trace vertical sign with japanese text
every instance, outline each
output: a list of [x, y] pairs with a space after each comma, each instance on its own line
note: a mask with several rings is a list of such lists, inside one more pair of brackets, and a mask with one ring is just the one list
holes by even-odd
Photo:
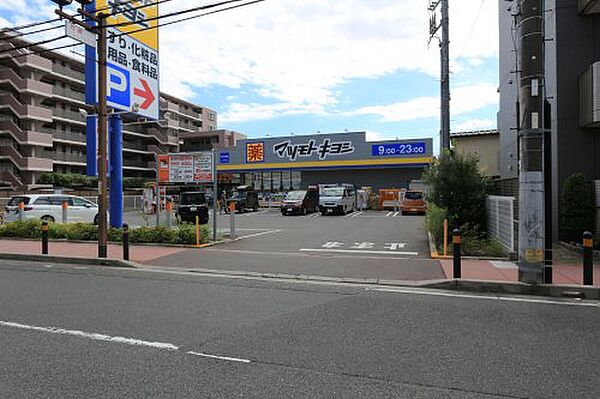
[[159, 183], [211, 183], [213, 180], [213, 153], [205, 152], [189, 154], [185, 153], [163, 155], [159, 155], [158, 173]]
[[107, 66], [108, 80], [107, 97], [108, 105], [117, 109], [136, 113], [141, 116], [154, 119], [159, 119], [159, 61], [157, 20], [152, 18], [158, 17], [158, 6], [156, 0], [96, 0], [96, 9], [105, 10], [110, 16], [105, 20], [108, 28]]

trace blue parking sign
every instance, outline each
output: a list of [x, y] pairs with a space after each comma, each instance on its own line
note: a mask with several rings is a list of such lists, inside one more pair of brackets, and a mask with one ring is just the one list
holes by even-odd
[[230, 156], [229, 152], [221, 152], [220, 155], [220, 163], [223, 164], [229, 164], [230, 162]]
[[130, 73], [128, 70], [111, 63], [107, 63], [107, 78], [108, 82], [107, 95], [107, 99], [108, 105], [117, 108], [127, 110], [129, 109], [131, 104], [130, 85]]

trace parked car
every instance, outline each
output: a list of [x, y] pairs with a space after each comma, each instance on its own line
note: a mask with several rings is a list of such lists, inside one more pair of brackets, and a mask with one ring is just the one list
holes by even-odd
[[9, 201], [5, 207], [5, 221], [8, 222], [19, 220], [19, 205], [22, 201], [24, 205], [22, 219], [39, 219], [50, 222], [62, 221], [62, 206], [65, 201], [68, 205], [67, 212], [67, 222], [81, 222], [99, 224], [98, 204], [81, 197], [71, 195], [57, 194], [45, 194], [27, 195], [13, 196]]
[[300, 190], [290, 191], [282, 202], [281, 207], [281, 215], [304, 214], [317, 212], [319, 208], [319, 196], [318, 189], [310, 189], [306, 190]]
[[319, 201], [319, 208], [322, 214], [323, 215], [346, 214], [354, 211], [356, 203], [355, 191], [353, 185], [345, 185], [330, 186], [326, 186], [321, 189]]
[[252, 186], [238, 186], [230, 198], [227, 199], [227, 212], [229, 212], [229, 204], [234, 203], [235, 210], [241, 213], [245, 212], [248, 209], [252, 209], [253, 211], [257, 211], [259, 206], [258, 199], [258, 194]]
[[184, 192], [180, 194], [179, 202], [179, 206], [177, 207], [176, 216], [181, 222], [196, 223], [196, 216], [198, 216], [199, 224], [207, 224], [209, 220], [208, 206], [205, 193], [203, 192]]
[[401, 207], [401, 214], [416, 213], [420, 213], [425, 214], [427, 207], [425, 202], [424, 195], [422, 191], [413, 190], [409, 190], [405, 192]]

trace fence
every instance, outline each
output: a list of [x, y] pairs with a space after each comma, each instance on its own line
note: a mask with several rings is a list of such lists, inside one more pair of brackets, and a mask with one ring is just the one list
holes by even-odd
[[488, 229], [488, 234], [494, 237], [506, 248], [511, 252], [515, 252], [517, 246], [515, 240], [518, 223], [515, 216], [515, 198], [506, 196], [487, 196], [487, 203]]

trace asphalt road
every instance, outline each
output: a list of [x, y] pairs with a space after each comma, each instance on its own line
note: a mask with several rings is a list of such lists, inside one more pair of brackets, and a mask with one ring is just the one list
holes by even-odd
[[[442, 269], [437, 261], [430, 260], [423, 216], [403, 216], [396, 212], [379, 212], [375, 211], [357, 212], [343, 216], [322, 216], [318, 213], [304, 216], [282, 216], [277, 210], [263, 211], [255, 213], [235, 214], [235, 223], [239, 241], [224, 243], [203, 251], [191, 250], [151, 261], [151, 265], [191, 269], [198, 268], [218, 270], [323, 276], [328, 277], [391, 280], [432, 280], [445, 278]], [[219, 215], [218, 222], [220, 228], [229, 229], [229, 215]]]
[[442, 398], [567, 398], [596, 398], [600, 396], [600, 342], [597, 332], [600, 322], [598, 302], [506, 297], [490, 297], [405, 289], [376, 291], [354, 286], [196, 276], [191, 273], [162, 272], [0, 261], [0, 390], [5, 398], [52, 397], [237, 397]]

